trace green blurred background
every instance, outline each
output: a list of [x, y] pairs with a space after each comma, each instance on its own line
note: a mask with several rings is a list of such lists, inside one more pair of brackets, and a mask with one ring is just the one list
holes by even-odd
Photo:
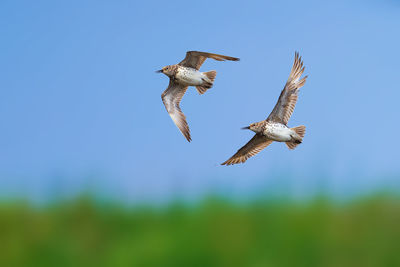
[[75, 200], [54, 204], [44, 207], [35, 207], [26, 203], [3, 203], [0, 208], [0, 266], [350, 266], [400, 266], [399, 242], [400, 238], [400, 198], [389, 194], [379, 194], [372, 196], [359, 198], [343, 203], [338, 203], [324, 197], [316, 197], [311, 200], [299, 202], [288, 199], [260, 200], [249, 203], [235, 203], [226, 199], [208, 198], [196, 204], [183, 204], [181, 200], [162, 207], [138, 206], [134, 207], [96, 200], [89, 196], [83, 196]]

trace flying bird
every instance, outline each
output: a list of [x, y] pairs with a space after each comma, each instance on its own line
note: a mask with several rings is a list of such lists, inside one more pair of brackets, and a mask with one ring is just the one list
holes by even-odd
[[187, 140], [191, 141], [190, 131], [185, 116], [180, 108], [180, 101], [187, 90], [189, 86], [195, 86], [199, 94], [203, 94], [214, 85], [213, 84], [216, 75], [216, 71], [200, 72], [199, 70], [201, 66], [208, 57], [220, 61], [230, 60], [233, 61], [239, 61], [239, 58], [204, 52], [194, 51], [188, 51], [185, 58], [178, 64], [166, 66], [155, 72], [166, 74], [170, 79], [169, 86], [161, 95], [162, 100], [171, 118]]
[[281, 142], [285, 142], [289, 149], [293, 149], [302, 142], [302, 140], [305, 134], [305, 126], [301, 125], [290, 129], [287, 124], [294, 110], [298, 97], [299, 89], [305, 84], [307, 76], [300, 79], [304, 71], [303, 63], [301, 58], [297, 52], [296, 52], [293, 66], [287, 82], [274, 108], [266, 120], [250, 124], [250, 126], [241, 129], [248, 129], [255, 132], [254, 137], [245, 145], [241, 148], [229, 159], [220, 165], [231, 165], [245, 162], [249, 158], [260, 152], [274, 141]]

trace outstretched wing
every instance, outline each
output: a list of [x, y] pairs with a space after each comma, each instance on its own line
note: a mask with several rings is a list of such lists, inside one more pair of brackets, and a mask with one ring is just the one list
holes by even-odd
[[296, 51], [294, 63], [288, 80], [284, 88], [281, 93], [277, 103], [267, 119], [268, 121], [272, 121], [282, 123], [286, 125], [288, 122], [294, 110], [298, 97], [298, 92], [301, 87], [305, 84], [307, 76], [299, 80], [304, 71], [303, 63], [301, 58]]
[[248, 143], [238, 150], [236, 154], [235, 154], [229, 159], [220, 165], [231, 165], [240, 163], [244, 163], [247, 159], [255, 155], [261, 151], [273, 142], [273, 140], [269, 139], [266, 137], [260, 134], [255, 134], [254, 136]]
[[199, 70], [201, 66], [207, 58], [211, 58], [216, 60], [219, 61], [231, 60], [232, 61], [239, 61], [240, 59], [238, 58], [227, 56], [222, 55], [196, 51], [188, 51], [185, 58], [178, 64], [186, 67], [190, 67]]
[[189, 86], [183, 86], [174, 82], [171, 78], [168, 88], [162, 93], [161, 97], [164, 104], [170, 116], [176, 125], [185, 137], [190, 143], [191, 140], [190, 131], [185, 116], [181, 110], [179, 104], [188, 87]]

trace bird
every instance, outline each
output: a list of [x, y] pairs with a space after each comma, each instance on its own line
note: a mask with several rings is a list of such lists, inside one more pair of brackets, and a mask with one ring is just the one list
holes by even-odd
[[206, 72], [200, 72], [199, 70], [201, 66], [208, 57], [218, 61], [223, 61], [227, 60], [234, 61], [239, 61], [239, 58], [205, 52], [195, 51], [188, 51], [184, 59], [179, 64], [165, 66], [161, 70], [155, 71], [158, 73], [162, 73], [169, 77], [170, 80], [167, 89], [162, 93], [161, 97], [164, 105], [170, 116], [176, 125], [189, 143], [192, 140], [186, 118], [182, 111], [181, 112], [180, 103], [182, 98], [189, 86], [195, 86], [200, 95], [204, 94], [209, 89], [213, 86], [213, 83], [216, 76], [216, 71], [214, 70]]
[[241, 129], [248, 129], [256, 133], [251, 140], [241, 148], [230, 158], [220, 165], [231, 165], [245, 162], [251, 157], [257, 154], [273, 142], [285, 142], [288, 148], [292, 150], [296, 148], [301, 143], [303, 138], [305, 135], [305, 126], [303, 125], [292, 128], [288, 128], [287, 124], [294, 110], [298, 97], [299, 89], [304, 86], [305, 83], [308, 76], [305, 76], [301, 79], [300, 79], [305, 69], [301, 58], [298, 52], [295, 52], [295, 59], [288, 79], [283, 89], [275, 106], [267, 119], [259, 122], [253, 123]]

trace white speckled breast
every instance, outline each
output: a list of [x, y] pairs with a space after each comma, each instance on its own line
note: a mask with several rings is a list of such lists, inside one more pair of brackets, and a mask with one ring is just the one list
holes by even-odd
[[276, 141], [283, 142], [291, 141], [292, 137], [291, 135], [293, 131], [285, 125], [280, 123], [271, 122], [267, 122], [264, 132], [264, 133], [267, 137]]
[[195, 69], [186, 67], [179, 66], [177, 73], [175, 77], [179, 82], [187, 85], [194, 86], [202, 85], [203, 84], [203, 80], [204, 74], [201, 72]]

